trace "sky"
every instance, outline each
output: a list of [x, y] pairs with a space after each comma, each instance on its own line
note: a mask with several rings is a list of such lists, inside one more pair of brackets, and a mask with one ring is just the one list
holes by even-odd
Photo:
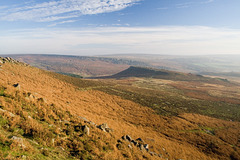
[[0, 0], [0, 54], [54, 54], [77, 55], [95, 55], [118, 54], [151, 54], [174, 55], [200, 55], [223, 54], [240, 54], [240, 0], [20, 0]]

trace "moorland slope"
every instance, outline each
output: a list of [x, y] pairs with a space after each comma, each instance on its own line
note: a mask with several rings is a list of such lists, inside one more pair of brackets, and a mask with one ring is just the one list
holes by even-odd
[[[176, 116], [164, 116], [157, 114], [155, 110], [119, 96], [112, 95], [92, 88], [97, 87], [108, 87], [108, 84], [95, 80], [85, 80], [49, 72], [20, 63], [10, 59], [0, 59], [2, 63], [0, 70], [0, 83], [1, 89], [0, 94], [1, 118], [0, 156], [4, 159], [14, 159], [18, 158], [37, 159], [74, 159], [74, 157], [81, 159], [175, 159], [193, 160], [192, 159], [206, 160], [213, 159], [240, 159], [240, 123], [231, 121], [222, 120], [192, 113], [183, 113]], [[148, 147], [149, 151], [143, 148], [136, 146], [132, 143], [122, 139], [122, 135], [129, 135], [134, 139], [141, 138]], [[112, 132], [109, 133], [97, 128], [92, 122], [98, 125], [107, 123]], [[83, 127], [89, 128], [89, 134]]]

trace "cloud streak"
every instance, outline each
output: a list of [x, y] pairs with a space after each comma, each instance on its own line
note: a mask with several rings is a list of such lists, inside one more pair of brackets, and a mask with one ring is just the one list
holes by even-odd
[[0, 20], [5, 21], [14, 21], [23, 20], [41, 22], [47, 22], [60, 20], [65, 19], [69, 19], [79, 17], [83, 15], [87, 15], [104, 13], [118, 11], [131, 6], [142, 0], [60, 0], [58, 1], [51, 1], [47, 2], [28, 5], [23, 7], [19, 7], [9, 6], [0, 7], [0, 13], [1, 15]]
[[112, 54], [121, 53], [139, 53], [172, 54], [183, 54], [187, 55], [198, 54], [240, 54], [240, 48], [239, 44], [240, 38], [240, 30], [229, 29], [225, 28], [215, 28], [200, 26], [164, 26], [160, 27], [110, 27], [86, 29], [47, 29], [20, 30], [1, 33], [0, 42], [1, 46], [0, 49], [0, 53], [5, 54], [10, 53], [14, 54], [23, 53], [36, 53], [40, 54], [47, 53], [83, 55]]

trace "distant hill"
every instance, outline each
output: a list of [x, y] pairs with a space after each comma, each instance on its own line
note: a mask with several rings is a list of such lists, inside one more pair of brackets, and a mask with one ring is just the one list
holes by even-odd
[[118, 58], [93, 57], [83, 56], [79, 56], [57, 55], [11, 55], [13, 58], [39, 68], [42, 69], [59, 73], [77, 76], [77, 75], [85, 77], [94, 76], [102, 76], [115, 74], [121, 71], [126, 69], [130, 66], [132, 65], [139, 66], [148, 66], [148, 64], [143, 62]]
[[189, 73], [185, 73], [170, 71], [162, 69], [155, 69], [153, 68], [141, 67], [132, 66], [127, 69], [123, 71], [118, 73], [111, 76], [99, 77], [97, 78], [104, 78], [102, 79], [109, 78], [118, 78], [137, 77], [150, 78], [163, 79], [172, 80], [189, 81], [206, 81], [215, 80], [228, 81], [225, 79], [216, 79], [205, 77], [201, 75], [193, 74]]
[[144, 62], [155, 68], [165, 69], [170, 70], [183, 72], [196, 73], [198, 74], [202, 72], [239, 72], [240, 62], [240, 55], [191, 55], [188, 56], [184, 55], [170, 55], [150, 54], [121, 54], [117, 55], [107, 55], [102, 57], [122, 58], [134, 60]]

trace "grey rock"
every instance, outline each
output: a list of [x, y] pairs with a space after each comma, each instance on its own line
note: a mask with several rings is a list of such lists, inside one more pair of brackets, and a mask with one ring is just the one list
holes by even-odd
[[139, 138], [135, 140], [145, 143], [144, 142], [142, 138], [141, 138]]
[[118, 143], [122, 143], [122, 141], [121, 140], [117, 140]]
[[129, 143], [128, 148], [132, 149], [132, 147]]
[[19, 137], [15, 136], [14, 135], [11, 139], [19, 144], [19, 146], [23, 148], [24, 150], [26, 147], [23, 142], [23, 139]]
[[87, 135], [89, 135], [90, 131], [89, 127], [86, 125], [84, 125], [83, 128], [83, 133]]
[[13, 113], [9, 112], [9, 114], [11, 117], [15, 117], [15, 115]]
[[20, 84], [18, 83], [14, 84], [13, 83], [13, 87], [18, 88], [16, 89], [20, 89]]
[[148, 152], [149, 150], [149, 145], [147, 144], [145, 144], [144, 147]]
[[26, 159], [27, 157], [24, 155], [21, 156], [22, 159]]
[[139, 143], [134, 140], [132, 140], [131, 143], [132, 143], [136, 146], [139, 145], [137, 144]]
[[[105, 123], [104, 123], [100, 125], [99, 124], [98, 128], [105, 132], [110, 131], [106, 128], [109, 128], [107, 124]], [[106, 129], [107, 129], [107, 130], [106, 131]]]
[[126, 139], [130, 142], [132, 141], [132, 138], [128, 135], [126, 135]]
[[91, 121], [87, 122], [87, 123], [93, 126], [97, 126], [96, 125], [94, 122]]
[[124, 140], [128, 140], [126, 138], [126, 135], [122, 136], [123, 141]]
[[139, 146], [140, 150], [144, 150], [144, 145], [143, 144], [139, 144]]
[[149, 152], [150, 155], [154, 156], [158, 156], [158, 154], [154, 152]]
[[106, 132], [110, 133], [114, 131], [113, 129], [109, 128], [105, 128]]

